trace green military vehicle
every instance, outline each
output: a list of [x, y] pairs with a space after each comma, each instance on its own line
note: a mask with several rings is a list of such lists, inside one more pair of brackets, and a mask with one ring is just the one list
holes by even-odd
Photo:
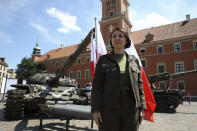
[[[172, 74], [165, 72], [167, 73], [161, 73], [152, 75], [148, 75], [148, 79], [150, 83], [156, 103], [156, 111], [159, 112], [175, 112], [177, 107], [182, 103], [184, 98], [185, 92], [185, 91], [183, 88], [182, 90], [176, 89], [171, 89], [172, 79], [183, 76], [192, 74], [197, 73], [196, 69], [191, 71], [189, 71]], [[154, 87], [154, 83], [157, 82], [161, 81], [165, 81], [166, 80], [168, 81], [168, 85], [163, 89], [157, 89], [159, 88]]]
[[26, 114], [39, 111], [40, 109], [39, 105], [42, 104], [52, 105], [56, 104], [60, 104], [65, 105], [69, 103], [78, 104], [84, 105], [88, 103], [88, 98], [84, 95], [85, 89], [76, 89], [77, 84], [75, 80], [70, 78], [62, 77], [63, 75], [64, 77], [64, 72], [70, 67], [85, 48], [89, 45], [91, 38], [91, 32], [95, 29], [92, 29], [86, 37], [72, 55], [67, 58], [67, 60], [63, 66], [63, 67], [57, 74], [41, 73], [36, 74], [28, 78], [27, 83], [28, 84], [19, 84], [13, 85], [11, 86], [17, 88], [13, 90], [9, 90], [7, 93], [7, 99], [5, 105], [4, 114], [4, 118], [7, 120], [12, 120], [24, 118], [25, 114]]

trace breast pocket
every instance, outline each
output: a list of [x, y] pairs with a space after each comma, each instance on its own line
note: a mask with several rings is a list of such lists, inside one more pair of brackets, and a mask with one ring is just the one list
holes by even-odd
[[140, 70], [139, 70], [137, 65], [136, 64], [132, 64], [131, 66], [130, 64], [130, 68], [134, 77], [135, 80], [138, 81], [138, 76], [140, 72]]

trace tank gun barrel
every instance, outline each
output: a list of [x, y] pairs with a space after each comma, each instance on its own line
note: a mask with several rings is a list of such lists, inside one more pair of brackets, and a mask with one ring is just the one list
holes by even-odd
[[75, 50], [73, 54], [70, 54], [72, 55], [68, 57], [68, 58], [62, 67], [58, 72], [55, 78], [54, 78], [50, 81], [50, 85], [56, 85], [58, 82], [59, 78], [63, 76], [66, 70], [75, 62], [77, 58], [90, 43], [91, 39], [91, 33], [95, 30], [94, 28], [92, 29], [91, 30], [85, 38], [79, 45], [77, 49]]
[[150, 75], [148, 75], [148, 79], [150, 83], [153, 83], [159, 81], [168, 80], [170, 77], [170, 73], [166, 72], [168, 73], [162, 73]]
[[161, 73], [152, 75], [148, 75], [148, 79], [150, 83], [152, 83], [165, 80], [170, 80], [170, 79], [179, 77], [191, 74], [193, 74], [197, 73], [197, 70], [190, 70], [192, 71], [178, 72], [180, 73], [171, 74], [167, 72], [165, 73]]
[[191, 74], [193, 74], [197, 73], [197, 70], [190, 70], [192, 71], [179, 72], [180, 73], [170, 74], [171, 78], [174, 78], [183, 76]]

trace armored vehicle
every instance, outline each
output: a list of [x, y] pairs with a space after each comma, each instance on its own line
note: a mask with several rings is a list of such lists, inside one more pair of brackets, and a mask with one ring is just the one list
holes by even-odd
[[84, 95], [85, 89], [76, 89], [77, 84], [75, 80], [73, 79], [68, 78], [64, 77], [64, 73], [68, 67], [70, 67], [77, 58], [77, 56], [81, 54], [89, 44], [90, 42], [91, 32], [95, 29], [92, 29], [89, 33], [72, 55], [68, 57], [65, 63], [61, 69], [57, 74], [41, 73], [39, 73], [29, 77], [27, 81], [27, 84], [21, 84], [13, 85], [11, 86], [17, 88], [13, 90], [9, 90], [7, 93], [7, 100], [5, 105], [4, 114], [4, 118], [8, 120], [12, 120], [24, 118], [24, 115], [35, 111], [39, 111], [39, 104], [48, 104], [46, 105], [60, 104], [62, 105], [70, 103], [77, 104], [81, 104], [83, 105], [88, 103], [87, 97]]
[[[156, 103], [156, 111], [161, 112], [175, 112], [178, 105], [182, 103], [184, 98], [185, 92], [185, 91], [183, 88], [182, 90], [176, 89], [171, 89], [172, 79], [183, 76], [191, 74], [197, 73], [197, 71], [195, 70], [191, 71], [189, 71], [172, 74], [168, 73], [163, 73], [151, 75], [148, 75], [148, 79], [150, 83], [152, 91], [153, 91], [153, 95], [155, 99]], [[168, 85], [165, 88], [161, 89], [156, 88], [154, 85], [155, 82], [164, 81], [166, 80], [168, 81]]]

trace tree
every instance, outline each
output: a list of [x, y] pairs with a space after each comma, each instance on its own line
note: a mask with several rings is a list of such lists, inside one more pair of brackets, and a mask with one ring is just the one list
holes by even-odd
[[25, 80], [29, 78], [27, 77], [34, 75], [36, 72], [37, 74], [37, 65], [32, 58], [28, 58], [24, 57], [21, 62], [21, 63], [17, 65], [18, 68], [16, 72], [17, 76], [16, 76], [18, 80], [18, 83], [22, 84], [23, 79], [25, 79]]

